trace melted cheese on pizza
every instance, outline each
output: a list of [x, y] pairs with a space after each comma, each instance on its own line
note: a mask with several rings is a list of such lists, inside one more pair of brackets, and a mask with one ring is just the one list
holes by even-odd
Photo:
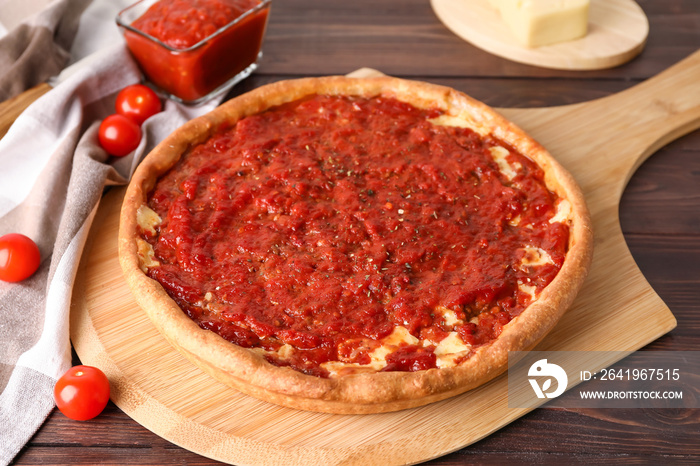
[[[137, 222], [142, 231], [151, 235], [155, 235], [157, 227], [161, 224], [162, 220], [155, 212], [146, 205], [141, 205], [137, 211]], [[140, 238], [137, 241], [137, 252], [139, 259], [140, 268], [144, 271], [154, 267], [158, 267], [161, 263], [155, 257], [155, 253], [151, 244]]]
[[505, 176], [507, 180], [512, 181], [518, 173], [518, 170], [522, 167], [517, 163], [511, 163], [508, 159], [510, 152], [502, 146], [494, 146], [489, 149], [494, 160], [497, 164], [500, 172]]
[[557, 209], [556, 213], [553, 217], [549, 219], [549, 223], [566, 223], [570, 222], [572, 214], [572, 207], [570, 202], [565, 199], [561, 199], [557, 204]]
[[156, 235], [156, 227], [161, 224], [162, 220], [159, 215], [146, 205], [141, 205], [137, 211], [137, 222], [143, 231], [148, 233], [152, 235]]

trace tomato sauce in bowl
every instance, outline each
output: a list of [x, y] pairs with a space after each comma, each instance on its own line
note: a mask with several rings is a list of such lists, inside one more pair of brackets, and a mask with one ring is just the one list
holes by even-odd
[[122, 30], [128, 47], [147, 79], [170, 97], [185, 103], [197, 104], [222, 93], [254, 71], [262, 54], [262, 46], [271, 0], [161, 0], [155, 1], [143, 0], [120, 12], [116, 21]]

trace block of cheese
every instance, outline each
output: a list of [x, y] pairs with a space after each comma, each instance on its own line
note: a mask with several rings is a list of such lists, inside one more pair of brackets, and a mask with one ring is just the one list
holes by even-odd
[[581, 38], [587, 34], [588, 15], [590, 0], [489, 0], [492, 5], [499, 10], [501, 16], [519, 42], [528, 47], [538, 47]]

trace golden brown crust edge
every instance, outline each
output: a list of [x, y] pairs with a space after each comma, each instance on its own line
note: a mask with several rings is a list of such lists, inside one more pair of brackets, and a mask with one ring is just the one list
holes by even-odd
[[[420, 406], [450, 397], [474, 388], [497, 376], [507, 368], [508, 351], [531, 349], [549, 332], [573, 301], [585, 278], [592, 258], [592, 234], [589, 216], [582, 193], [571, 175], [538, 144], [517, 127], [483, 104], [450, 88], [388, 77], [364, 78], [326, 77], [279, 82], [259, 88], [226, 103], [211, 112], [184, 125], [159, 144], [139, 166], [128, 188], [120, 216], [119, 257], [125, 278], [137, 301], [167, 340], [189, 359], [218, 380], [254, 397], [292, 408], [323, 412], [353, 414], [385, 412]], [[570, 245], [564, 265], [555, 278], [526, 310], [507, 325], [497, 340], [478, 349], [476, 354], [459, 366], [415, 372], [382, 372], [325, 379], [306, 375], [291, 369], [270, 365], [259, 353], [231, 344], [212, 332], [203, 330], [185, 315], [159, 284], [141, 272], [135, 239], [141, 234], [136, 219], [136, 210], [143, 204], [156, 179], [171, 167], [189, 147], [203, 141], [220, 127], [284, 102], [292, 101], [312, 94], [348, 94], [368, 97], [380, 94], [390, 95], [419, 107], [438, 107], [470, 117], [475, 126], [507, 142], [539, 164], [545, 170], [547, 187], [572, 204]]]

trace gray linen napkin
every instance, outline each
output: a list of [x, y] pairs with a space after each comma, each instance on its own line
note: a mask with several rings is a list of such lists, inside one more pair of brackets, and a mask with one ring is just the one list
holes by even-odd
[[67, 63], [70, 57], [69, 51], [78, 28], [78, 22], [84, 10], [92, 0], [21, 0], [23, 1], [0, 2], [0, 26], [8, 33], [0, 35], [0, 102], [9, 99], [59, 73]]
[[143, 137], [137, 151], [121, 159], [110, 158], [96, 143], [99, 120], [114, 112], [114, 100], [117, 92], [125, 86], [139, 81], [141, 75], [124, 46], [119, 45], [89, 56], [64, 71], [58, 85], [31, 105], [16, 121], [0, 144], [0, 235], [12, 232], [22, 233], [34, 239], [41, 251], [42, 265], [31, 278], [17, 284], [0, 282], [0, 464], [9, 463], [40, 426], [54, 406], [52, 391], [55, 381], [71, 365], [68, 320], [72, 287], [82, 248], [105, 186], [125, 184], [142, 156], [172, 131], [192, 117], [205, 113], [219, 103], [214, 101], [200, 107], [190, 108], [168, 101], [163, 112], [152, 117], [142, 125]]

